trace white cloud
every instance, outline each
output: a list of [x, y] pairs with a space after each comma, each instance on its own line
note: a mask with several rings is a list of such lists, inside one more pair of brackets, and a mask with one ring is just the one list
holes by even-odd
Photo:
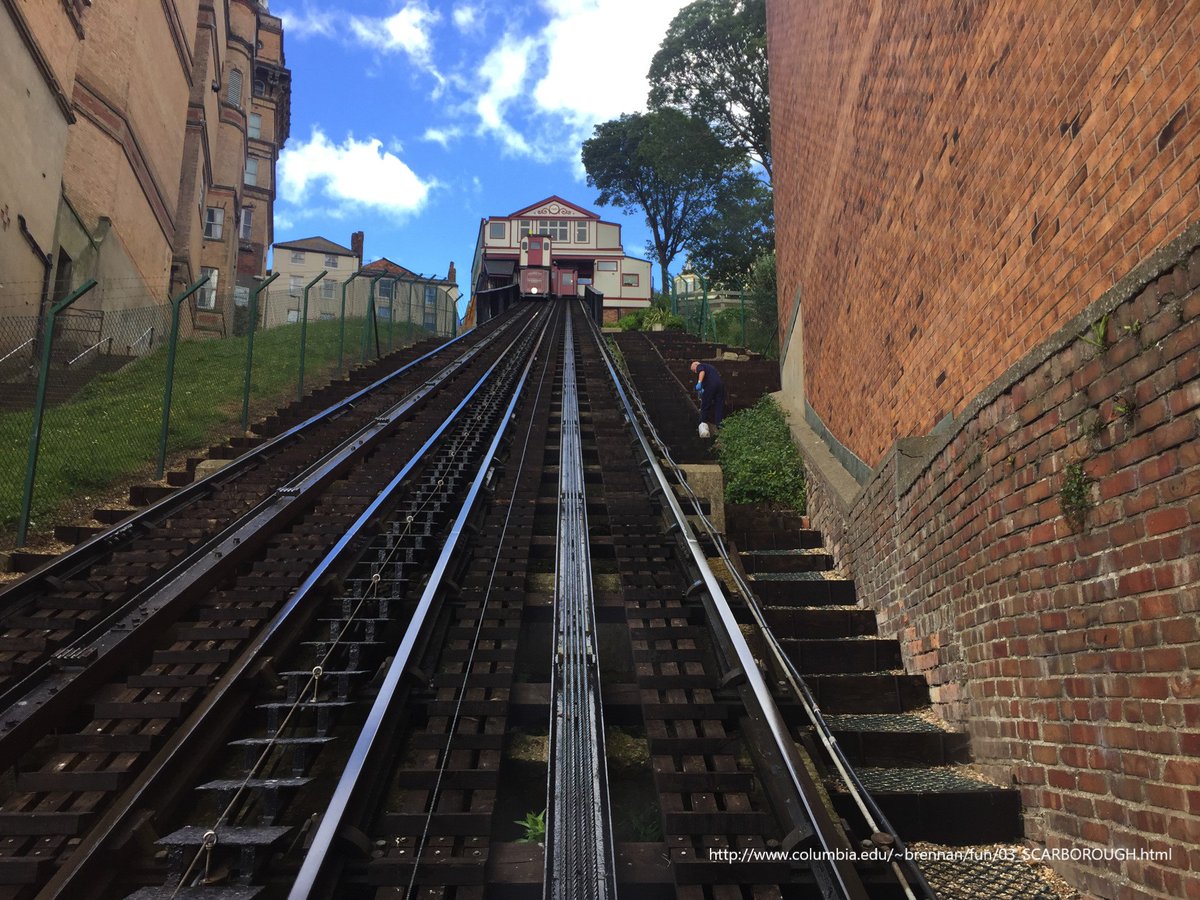
[[624, 113], [644, 110], [648, 88], [646, 72], [670, 21], [689, 0], [540, 0], [550, 20], [537, 31], [520, 39], [510, 32], [481, 62], [474, 85], [474, 109], [481, 131], [497, 136], [508, 153], [574, 162], [577, 174], [582, 175], [578, 154], [579, 144], [590, 135], [594, 125]]
[[284, 11], [279, 11], [278, 14], [282, 20], [285, 33], [289, 38], [305, 38], [313, 36], [332, 37], [336, 35], [336, 24], [338, 20], [338, 13], [326, 10], [322, 11], [316, 10], [306, 5], [300, 12]]
[[461, 128], [456, 126], [444, 127], [437, 127], [431, 126], [426, 129], [422, 136], [422, 140], [439, 144], [444, 148], [448, 148], [450, 143], [460, 137], [463, 133]]
[[396, 155], [384, 149], [384, 143], [378, 139], [359, 141], [349, 134], [344, 142], [335, 145], [319, 128], [314, 127], [310, 140], [290, 146], [281, 153], [278, 166], [280, 195], [289, 204], [316, 206], [321, 200], [334, 205], [328, 213], [341, 217], [362, 208], [371, 208], [396, 216], [403, 216], [421, 211], [427, 201], [429, 192], [438, 185], [434, 179], [423, 180]]
[[479, 30], [482, 26], [483, 21], [481, 11], [477, 6], [463, 5], [453, 8], [452, 18], [455, 26], [463, 33], [469, 33]]

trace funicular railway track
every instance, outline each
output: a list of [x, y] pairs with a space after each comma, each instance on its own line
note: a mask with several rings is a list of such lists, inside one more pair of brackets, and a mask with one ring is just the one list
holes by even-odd
[[[20, 773], [0, 812], [7, 835], [0, 858], [0, 897], [203, 897], [551, 898], [676, 897], [688, 900], [906, 896], [887, 864], [752, 859], [752, 852], [799, 848], [849, 850], [855, 841], [829, 811], [788, 731], [595, 329], [578, 303], [532, 304], [498, 321], [489, 344], [415, 402], [402, 428], [390, 428], [362, 467], [339, 469], [335, 485], [224, 577], [202, 585], [166, 631], [80, 662], [93, 676], [61, 720], [35, 715], [8, 758]], [[522, 842], [512, 819], [545, 810], [545, 839]], [[283, 488], [284, 497], [308, 495], [301, 478]], [[140, 635], [141, 609], [118, 631]], [[516, 736], [541, 751], [517, 759]], [[612, 745], [639, 749], [620, 759]]]

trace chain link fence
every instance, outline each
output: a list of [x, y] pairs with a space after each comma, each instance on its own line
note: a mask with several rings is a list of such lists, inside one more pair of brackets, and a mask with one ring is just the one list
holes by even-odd
[[[123, 479], [162, 477], [162, 461], [171, 454], [200, 449], [373, 358], [432, 337], [444, 339], [457, 335], [458, 321], [454, 296], [443, 286], [392, 284], [385, 296], [358, 277], [348, 287], [344, 314], [339, 290], [333, 300], [319, 290], [311, 291], [305, 319], [303, 298], [273, 281], [258, 292], [234, 289], [225, 294], [205, 293], [203, 284], [170, 300], [149, 295], [144, 285], [97, 284], [59, 302], [44, 314], [0, 316], [0, 533], [22, 545], [30, 528], [45, 527], [68, 500], [79, 504]], [[38, 309], [37, 292], [31, 302], [8, 307]]]

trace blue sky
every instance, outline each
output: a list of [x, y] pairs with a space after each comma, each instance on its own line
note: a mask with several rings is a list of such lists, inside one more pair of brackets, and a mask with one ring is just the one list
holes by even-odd
[[597, 206], [579, 160], [580, 145], [596, 123], [645, 108], [647, 69], [669, 22], [688, 0], [531, 0], [503, 3], [492, 0], [273, 0], [270, 11], [284, 19], [286, 62], [293, 76], [291, 134], [279, 160], [275, 242], [320, 235], [348, 246], [352, 230], [364, 230], [366, 259], [385, 256], [417, 272], [445, 276], [450, 260], [456, 263], [460, 287], [467, 292], [471, 258], [481, 217], [507, 214], [555, 193], [622, 224], [626, 252], [644, 257], [648, 231], [641, 215]]

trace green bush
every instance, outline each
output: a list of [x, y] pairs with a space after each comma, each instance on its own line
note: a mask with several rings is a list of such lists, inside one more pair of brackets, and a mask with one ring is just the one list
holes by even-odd
[[623, 331], [634, 331], [641, 330], [643, 322], [646, 315], [646, 310], [638, 310], [620, 318], [617, 322], [617, 326]]
[[763, 396], [755, 406], [732, 415], [722, 423], [716, 445], [718, 459], [725, 477], [725, 500], [732, 503], [771, 502], [804, 512], [806, 493], [803, 467], [797, 450], [792, 442], [785, 414], [771, 396]]

